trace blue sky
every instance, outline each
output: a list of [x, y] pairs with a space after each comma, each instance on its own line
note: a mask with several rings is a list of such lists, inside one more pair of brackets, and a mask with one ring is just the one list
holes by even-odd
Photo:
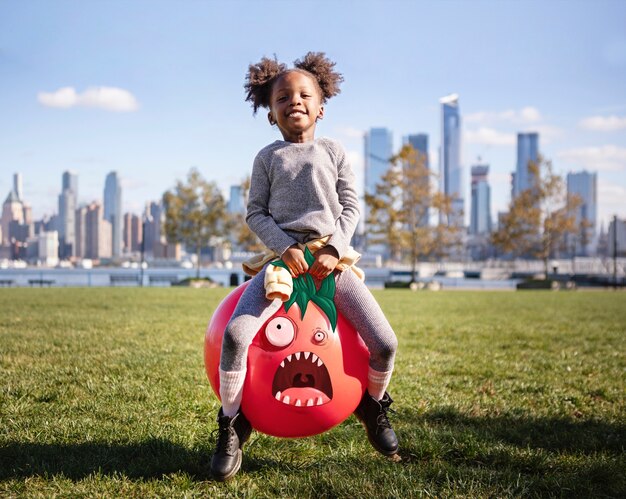
[[439, 97], [458, 92], [463, 123], [463, 157], [465, 185], [469, 186], [469, 169], [479, 156], [491, 166], [492, 212], [504, 209], [509, 200], [509, 177], [515, 166], [515, 138], [518, 131], [539, 131], [541, 152], [552, 161], [557, 172], [598, 171], [599, 219], [606, 222], [614, 213], [626, 218], [626, 1], [342, 1], [230, 1], [0, 1], [0, 197], [4, 199], [11, 189], [13, 172], [23, 173], [24, 195], [36, 218], [55, 212], [63, 170], [79, 173], [79, 202], [101, 199], [106, 173], [117, 169], [123, 180], [124, 209], [139, 213], [147, 200], [156, 200], [194, 165], [207, 179], [216, 181], [225, 192], [248, 174], [256, 151], [280, 136], [261, 110], [256, 118], [244, 99], [243, 84], [247, 65], [271, 54], [290, 64], [310, 50], [327, 52], [345, 77], [342, 93], [328, 103], [317, 134], [342, 141], [358, 174], [362, 171], [362, 132], [375, 125], [391, 128], [398, 148], [403, 135], [427, 132], [434, 166], [440, 141]]

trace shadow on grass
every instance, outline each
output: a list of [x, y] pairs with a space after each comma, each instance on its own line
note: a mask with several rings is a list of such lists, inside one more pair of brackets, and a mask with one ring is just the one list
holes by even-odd
[[[161, 439], [154, 439], [143, 442], [131, 444], [88, 443], [76, 444], [45, 444], [13, 442], [0, 447], [0, 480], [38, 476], [61, 476], [74, 480], [79, 480], [95, 473], [106, 475], [120, 474], [131, 479], [157, 479], [172, 473], [187, 473], [193, 480], [203, 481], [212, 479], [209, 468], [213, 448], [205, 448], [189, 449]], [[254, 470], [277, 465], [274, 461], [263, 459], [252, 459], [245, 457], [242, 469]]]
[[626, 466], [626, 424], [587, 420], [580, 421], [554, 417], [534, 417], [525, 415], [475, 416], [459, 413], [455, 408], [442, 408], [423, 413], [408, 409], [401, 416], [405, 421], [402, 449], [403, 458], [408, 462], [429, 463], [421, 469], [424, 474], [441, 472], [431, 464], [437, 463], [453, 477], [460, 480], [469, 475], [487, 472], [498, 476], [501, 483], [520, 481], [517, 493], [528, 494], [568, 495], [575, 492], [578, 497], [591, 496], [621, 497], [626, 491], [626, 478], [621, 470]]
[[481, 439], [496, 443], [504, 443], [524, 448], [539, 449], [552, 452], [566, 452], [587, 454], [601, 452], [621, 454], [626, 444], [626, 424], [615, 424], [591, 420], [577, 420], [553, 417], [533, 417], [525, 415], [483, 416], [471, 416], [460, 413], [452, 408], [442, 408], [420, 415], [414, 412], [409, 417], [413, 420], [422, 420], [434, 428], [453, 430], [465, 433], [469, 432]]

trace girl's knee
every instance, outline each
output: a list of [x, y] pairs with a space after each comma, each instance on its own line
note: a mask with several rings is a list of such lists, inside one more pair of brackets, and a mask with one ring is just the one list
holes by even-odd
[[230, 321], [227, 325], [224, 332], [222, 343], [222, 351], [239, 351], [248, 347], [251, 342], [252, 338], [249, 339], [243, 326], [243, 321], [239, 321], [237, 318]]

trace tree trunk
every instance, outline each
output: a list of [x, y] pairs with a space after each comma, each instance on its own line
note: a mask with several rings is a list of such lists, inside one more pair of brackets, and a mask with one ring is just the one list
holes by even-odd
[[196, 279], [200, 280], [200, 261], [201, 247], [198, 243], [197, 248], [196, 254], [197, 258], [197, 266]]

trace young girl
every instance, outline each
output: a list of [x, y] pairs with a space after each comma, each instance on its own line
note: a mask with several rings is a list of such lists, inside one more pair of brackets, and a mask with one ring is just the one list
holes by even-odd
[[[349, 249], [349, 243], [356, 227], [359, 213], [354, 175], [341, 144], [326, 138], [315, 138], [316, 122], [324, 117], [324, 103], [338, 93], [342, 76], [333, 69], [335, 65], [322, 54], [310, 52], [291, 69], [275, 60], [264, 58], [257, 64], [250, 66], [245, 87], [255, 112], [261, 107], [268, 109], [268, 121], [280, 129], [283, 139], [268, 145], [257, 154], [253, 165], [246, 222], [266, 246], [282, 259], [293, 278], [308, 271], [318, 282], [334, 272], [336, 283], [335, 306], [354, 325], [370, 351], [368, 387], [355, 413], [365, 426], [370, 442], [383, 455], [394, 456], [398, 449], [398, 440], [385, 415], [392, 401], [386, 391], [392, 373], [397, 344], [396, 336], [379, 306], [363, 282], [352, 270], [336, 271], [338, 263]], [[223, 406], [218, 415], [219, 433], [217, 447], [211, 462], [211, 469], [216, 479], [225, 480], [233, 476], [241, 465], [243, 445], [251, 433], [251, 428], [240, 408], [245, 377], [248, 347], [259, 329], [283, 304], [280, 299], [268, 300], [264, 287], [265, 267], [251, 281], [242, 296], [224, 333], [220, 365], [220, 395]], [[321, 238], [327, 243], [314, 253], [315, 261], [309, 268], [301, 245]]]

